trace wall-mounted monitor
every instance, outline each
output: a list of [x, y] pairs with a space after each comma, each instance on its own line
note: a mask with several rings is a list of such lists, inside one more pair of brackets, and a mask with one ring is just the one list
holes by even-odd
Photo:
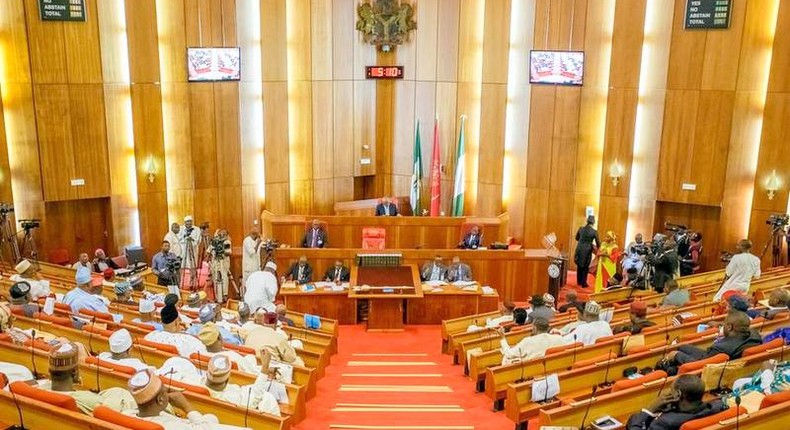
[[560, 51], [534, 50], [530, 52], [530, 83], [537, 84], [572, 85], [581, 86], [583, 83], [584, 61], [584, 52], [578, 51]]
[[236, 81], [240, 80], [241, 65], [240, 58], [240, 48], [236, 47], [191, 47], [187, 49], [188, 79], [190, 82], [231, 81]]

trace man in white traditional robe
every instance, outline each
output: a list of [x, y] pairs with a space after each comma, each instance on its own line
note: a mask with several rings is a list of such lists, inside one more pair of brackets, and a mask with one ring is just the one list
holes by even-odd
[[223, 352], [215, 355], [210, 359], [205, 384], [212, 398], [216, 398], [236, 405], [245, 408], [276, 416], [281, 416], [278, 403], [275, 397], [266, 390], [270, 379], [260, 373], [253, 384], [244, 386], [228, 383], [231, 371], [231, 359]]
[[260, 249], [262, 241], [258, 229], [255, 227], [243, 241], [242, 246], [242, 284], [246, 286], [246, 281], [250, 274], [261, 270], [260, 260]]
[[613, 335], [609, 322], [600, 320], [600, 305], [593, 301], [589, 301], [586, 305], [581, 319], [583, 322], [575, 327], [571, 332], [564, 336], [566, 343], [570, 343], [581, 342], [586, 346], [594, 343], [599, 338]]
[[171, 224], [170, 229], [162, 240], [170, 242], [170, 253], [174, 254], [176, 257], [183, 258], [183, 250], [180, 241], [180, 225], [175, 222]]
[[262, 308], [269, 312], [275, 312], [275, 307], [274, 303], [278, 290], [278, 283], [276, 275], [277, 265], [271, 261], [266, 263], [264, 269], [250, 274], [245, 285], [245, 290], [244, 300], [249, 306], [251, 311], [254, 312]]
[[726, 275], [724, 282], [714, 297], [713, 301], [716, 302], [720, 301], [724, 293], [731, 290], [735, 290], [744, 295], [748, 295], [750, 284], [752, 279], [757, 279], [761, 276], [760, 259], [750, 252], [752, 244], [750, 240], [744, 239], [738, 242], [737, 249], [738, 253], [734, 255], [728, 264], [725, 271]]

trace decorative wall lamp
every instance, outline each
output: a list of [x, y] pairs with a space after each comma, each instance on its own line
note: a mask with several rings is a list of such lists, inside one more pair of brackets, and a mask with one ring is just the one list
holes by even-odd
[[766, 183], [766, 187], [768, 199], [771, 200], [774, 198], [781, 185], [780, 179], [777, 175], [775, 170], [773, 170]]
[[147, 175], [147, 179], [149, 183], [153, 183], [155, 181], [156, 175], [156, 165], [153, 156], [149, 156], [146, 167]]
[[620, 180], [623, 176], [625, 174], [625, 170], [623, 166], [619, 162], [616, 158], [615, 161], [610, 165], [609, 170], [609, 176], [614, 186], [618, 186]]

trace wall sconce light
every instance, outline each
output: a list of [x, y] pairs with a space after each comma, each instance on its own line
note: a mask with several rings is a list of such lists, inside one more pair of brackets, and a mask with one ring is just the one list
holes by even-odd
[[147, 173], [147, 178], [148, 182], [152, 184], [155, 180], [156, 176], [156, 165], [153, 156], [149, 156], [147, 163], [146, 169]]
[[772, 201], [781, 185], [780, 179], [777, 175], [775, 170], [773, 170], [766, 183], [766, 187], [768, 199]]
[[625, 173], [625, 169], [619, 162], [616, 158], [615, 161], [610, 165], [609, 170], [609, 175], [613, 185], [616, 186], [619, 184], [620, 180]]

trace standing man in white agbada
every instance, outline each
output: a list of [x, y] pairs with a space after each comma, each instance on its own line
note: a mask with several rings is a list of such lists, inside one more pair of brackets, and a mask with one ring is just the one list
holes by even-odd
[[244, 240], [242, 246], [242, 285], [246, 285], [246, 281], [250, 274], [261, 270], [260, 261], [260, 255], [261, 239], [260, 234], [257, 228], [253, 228]]
[[189, 215], [184, 218], [184, 228], [180, 230], [178, 244], [179, 242], [182, 252], [182, 268], [190, 271], [190, 280], [194, 280], [197, 276], [199, 270], [198, 263], [200, 259], [198, 254], [201, 237], [201, 229], [194, 227], [192, 215]]
[[747, 295], [750, 285], [752, 279], [757, 279], [761, 276], [760, 259], [750, 252], [752, 244], [748, 239], [743, 239], [738, 243], [736, 248], [738, 252], [731, 259], [726, 268], [726, 277], [721, 287], [714, 297], [714, 302], [720, 301], [724, 293], [731, 290], [738, 290], [742, 295]]
[[168, 241], [170, 244], [170, 253], [174, 254], [176, 257], [183, 258], [183, 250], [180, 241], [180, 225], [175, 222], [171, 224], [170, 229], [164, 237], [162, 241]]
[[254, 312], [261, 308], [265, 309], [268, 312], [274, 312], [276, 308], [274, 303], [278, 290], [278, 284], [276, 271], [277, 266], [273, 261], [268, 261], [263, 270], [252, 273], [247, 279], [245, 286], [246, 291], [244, 296], [244, 300], [248, 305], [251, 311]]

